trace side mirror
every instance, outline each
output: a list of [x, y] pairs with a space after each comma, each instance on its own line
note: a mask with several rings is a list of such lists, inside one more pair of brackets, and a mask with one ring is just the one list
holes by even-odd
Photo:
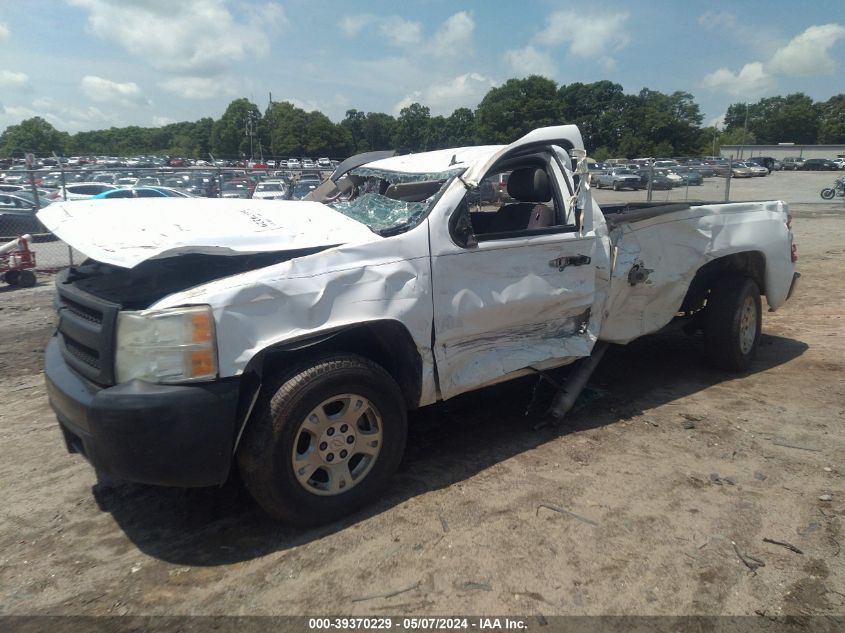
[[478, 246], [478, 242], [473, 229], [465, 196], [459, 207], [455, 209], [450, 219], [449, 226], [449, 232], [454, 242], [458, 245], [464, 248], [474, 248]]
[[466, 248], [473, 248], [477, 247], [478, 243], [472, 227], [471, 221], [467, 214], [462, 214], [455, 226], [454, 235], [458, 244]]

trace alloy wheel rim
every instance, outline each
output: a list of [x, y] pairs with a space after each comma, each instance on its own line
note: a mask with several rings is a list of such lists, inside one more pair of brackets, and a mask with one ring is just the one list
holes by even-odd
[[383, 438], [383, 427], [381, 415], [373, 404], [366, 398], [358, 394], [344, 393], [327, 398], [312, 410], [301, 423], [295, 439], [291, 457], [293, 471], [300, 484], [310, 493], [322, 496], [335, 496], [346, 492], [364, 480], [376, 462], [381, 449]]
[[742, 307], [740, 325], [740, 349], [744, 355], [749, 354], [753, 346], [757, 332], [756, 305], [752, 296], [746, 297]]

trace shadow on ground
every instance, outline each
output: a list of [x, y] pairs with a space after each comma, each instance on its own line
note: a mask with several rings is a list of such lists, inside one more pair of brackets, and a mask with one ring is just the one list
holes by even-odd
[[[535, 429], [543, 417], [525, 414], [537, 381], [530, 377], [468, 394], [411, 414], [408, 448], [399, 473], [381, 500], [349, 518], [321, 528], [302, 530], [274, 523], [254, 503], [235, 476], [223, 488], [183, 490], [101, 481], [92, 490], [101, 509], [110, 513], [129, 538], [143, 553], [179, 565], [213, 566], [248, 560], [316, 540], [391, 508], [409, 498], [462, 481], [495, 464], [554, 439], [599, 426], [609, 425], [737, 377], [707, 368], [703, 358], [701, 342], [678, 333], [660, 333], [609, 350], [591, 381], [593, 398], [581, 400], [562, 426]], [[808, 345], [792, 339], [763, 335], [757, 360], [745, 376], [766, 371], [802, 355]]]

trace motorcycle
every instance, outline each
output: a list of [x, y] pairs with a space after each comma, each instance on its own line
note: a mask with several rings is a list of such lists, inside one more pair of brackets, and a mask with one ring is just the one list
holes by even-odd
[[820, 195], [822, 199], [830, 200], [837, 196], [841, 197], [845, 197], [845, 177], [841, 177], [836, 179], [833, 187], [827, 187], [821, 190]]

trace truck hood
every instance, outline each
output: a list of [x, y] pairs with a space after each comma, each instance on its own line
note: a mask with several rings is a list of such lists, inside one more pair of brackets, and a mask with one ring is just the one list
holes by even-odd
[[131, 269], [146, 260], [188, 253], [231, 255], [309, 249], [382, 239], [363, 224], [318, 202], [227, 199], [150, 198], [139, 199], [90, 200], [56, 203], [38, 212], [37, 216], [47, 229], [71, 246], [97, 261]]

